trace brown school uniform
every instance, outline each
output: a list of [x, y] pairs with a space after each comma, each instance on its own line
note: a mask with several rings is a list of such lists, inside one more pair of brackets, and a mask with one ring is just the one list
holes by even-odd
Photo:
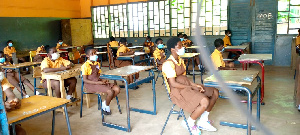
[[[172, 102], [177, 105], [184, 110], [190, 113], [192, 113], [200, 104], [201, 100], [205, 97], [212, 97], [214, 88], [208, 87], [204, 87], [205, 92], [201, 93], [198, 88], [193, 88], [187, 87], [183, 89], [180, 89], [170, 86], [168, 80], [165, 82], [168, 82], [167, 85], [170, 95]], [[179, 57], [178, 63], [172, 55], [170, 57], [163, 65], [162, 71], [164, 76], [166, 77], [165, 79], [171, 78], [175, 77], [176, 82], [186, 85], [187, 85], [191, 86], [190, 82], [186, 76], [186, 67], [183, 60]]]
[[[101, 73], [100, 64], [99, 62], [92, 63], [90, 60], [88, 60], [81, 66], [82, 75], [87, 75], [87, 79], [91, 81], [99, 81], [102, 79], [99, 79], [100, 73]], [[100, 85], [85, 83], [84, 86], [86, 88], [87, 92], [96, 93], [105, 92], [109, 90], [111, 90], [114, 85], [115, 84], [111, 83]]]

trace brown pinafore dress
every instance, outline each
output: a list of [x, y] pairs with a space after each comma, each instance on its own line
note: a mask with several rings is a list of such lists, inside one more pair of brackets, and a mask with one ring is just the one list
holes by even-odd
[[[85, 83], [84, 86], [86, 88], [87, 92], [93, 93], [108, 92], [106, 91], [111, 90], [114, 85], [113, 83], [106, 84], [102, 85], [98, 85], [94, 84]], [[89, 75], [88, 74], [87, 79], [93, 81], [97, 81], [101, 80], [99, 78], [100, 74], [99, 73], [99, 69], [98, 65], [92, 65], [90, 64], [92, 71], [91, 75]]]
[[[201, 100], [205, 97], [210, 97], [214, 94], [213, 93], [214, 88], [206, 87], [204, 87], [205, 91], [204, 93], [201, 93], [198, 88], [192, 88], [188, 87], [183, 89], [179, 89], [174, 87], [173, 88], [171, 84], [170, 87], [171, 91], [170, 95], [172, 102], [177, 105], [184, 110], [190, 113], [191, 113], [200, 105]], [[190, 82], [188, 79], [186, 75], [182, 75], [184, 74], [186, 70], [182, 63], [182, 65], [178, 66], [176, 63], [169, 59], [169, 60], [166, 61], [172, 61], [175, 66], [176, 75], [177, 77], [175, 78], [176, 82], [180, 83], [184, 85], [188, 85], [191, 86]]]

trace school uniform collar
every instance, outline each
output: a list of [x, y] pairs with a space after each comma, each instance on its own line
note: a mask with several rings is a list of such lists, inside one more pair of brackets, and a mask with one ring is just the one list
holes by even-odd
[[124, 44], [120, 44], [120, 47], [125, 46]]
[[95, 62], [93, 63], [92, 61], [88, 60], [85, 62], [90, 65], [98, 65], [99, 62]]
[[221, 53], [219, 50], [215, 49], [214, 51], [218, 53], [218, 54], [222, 54]]
[[[176, 59], [172, 55], [170, 55], [170, 58], [172, 61], [179, 66], [182, 65], [183, 63], [182, 64], [183, 60], [178, 56], [178, 61], [176, 61]], [[178, 62], [179, 61], [179, 62]]]

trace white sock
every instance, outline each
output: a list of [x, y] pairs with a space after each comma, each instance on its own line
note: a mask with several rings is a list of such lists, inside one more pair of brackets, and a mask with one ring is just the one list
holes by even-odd
[[199, 120], [199, 122], [207, 122], [208, 120], [209, 112], [205, 111], [204, 111]]
[[26, 94], [25, 98], [29, 98], [31, 96], [27, 95]]
[[68, 95], [67, 94], [66, 99], [70, 100], [72, 97], [72, 95]]
[[199, 63], [198, 67], [200, 71], [201, 69], [201, 65]]
[[106, 102], [107, 101], [103, 101], [102, 104], [102, 108], [105, 112], [106, 110], [106, 105], [107, 107]]
[[107, 106], [105, 108], [107, 112], [110, 112], [110, 108], [111, 107]]
[[193, 127], [195, 124], [195, 120], [193, 120], [190, 116], [187, 121], [188, 125], [191, 127]]
[[39, 95], [40, 94], [39, 91], [36, 91], [36, 95]]

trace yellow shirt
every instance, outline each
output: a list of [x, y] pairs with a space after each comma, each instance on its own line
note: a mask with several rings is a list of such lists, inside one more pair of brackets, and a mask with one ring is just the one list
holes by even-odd
[[299, 34], [296, 38], [296, 46], [299, 45], [300, 45], [300, 38]]
[[130, 51], [130, 49], [125, 46], [126, 45], [121, 44], [117, 51], [117, 55], [119, 58], [119, 53], [121, 52], [122, 53], [126, 53]]
[[144, 45], [148, 47], [150, 47], [154, 46], [154, 44], [151, 40], [150, 42], [145, 42]]
[[116, 41], [110, 41], [109, 44], [111, 47], [118, 47], [119, 45], [120, 44]]
[[82, 75], [91, 75], [92, 71], [92, 69], [90, 65], [98, 65], [95, 67], [99, 69], [99, 71], [98, 73], [100, 74], [101, 73], [100, 64], [99, 62], [95, 62], [93, 63], [89, 60], [87, 60], [81, 67]]
[[[182, 66], [186, 67], [184, 63], [184, 60], [182, 59], [178, 56], [178, 61], [176, 61], [176, 60], [171, 54], [170, 56], [167, 61], [163, 63], [162, 69], [162, 73], [164, 77], [165, 82], [169, 82], [166, 80], [169, 78], [173, 78], [177, 77], [175, 69], [175, 64], [174, 66], [173, 62], [178, 65], [179, 66], [184, 65]], [[166, 83], [167, 88], [170, 94], [170, 88], [168, 83]], [[184, 72], [183, 75], [186, 75], [186, 72]], [[168, 61], [170, 59], [174, 62]]]
[[229, 46], [232, 46], [230, 41], [230, 37], [226, 35], [225, 36], [223, 40], [224, 42], [224, 47], [227, 47], [227, 43]]
[[155, 59], [161, 60], [161, 53], [165, 53], [164, 50], [161, 50], [157, 48], [156, 49], [153, 53], [154, 59], [157, 60]]
[[219, 67], [225, 67], [225, 62], [223, 61], [223, 57], [221, 52], [219, 50], [215, 49], [213, 53], [211, 55], [211, 59], [217, 70]]
[[4, 78], [1, 83], [2, 89], [4, 91], [8, 89], [9, 88], [11, 88], [13, 91], [14, 87], [14, 86], [10, 84], [6, 78], [4, 76]]
[[16, 51], [14, 47], [11, 47], [10, 50], [8, 46], [4, 48], [4, 53], [5, 55], [12, 56], [12, 53], [16, 53]]
[[188, 39], [185, 41], [184, 39], [182, 42], [183, 46], [186, 47], [190, 46], [192, 42], [192, 41]]
[[47, 51], [43, 50], [42, 51], [42, 47], [38, 47], [36, 51], [36, 53], [42, 53]]
[[56, 48], [57, 49], [59, 49], [59, 47], [69, 46], [68, 45], [64, 43], [63, 42], [61, 46], [58, 42]]
[[[41, 64], [41, 70], [43, 71], [44, 68], [60, 68], [62, 65], [66, 67], [71, 64], [71, 62], [62, 58], [63, 57], [60, 57], [56, 60], [53, 62], [49, 57], [45, 57]], [[42, 81], [44, 79], [43, 75], [42, 77]]]

